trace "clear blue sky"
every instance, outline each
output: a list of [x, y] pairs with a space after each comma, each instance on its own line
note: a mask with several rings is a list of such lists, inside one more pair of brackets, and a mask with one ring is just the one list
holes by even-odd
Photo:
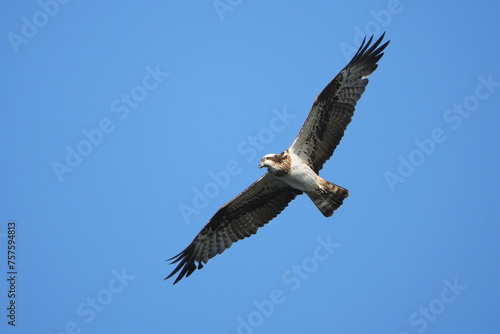
[[[499, 333], [500, 271], [499, 185], [500, 29], [498, 1], [469, 2], [408, 0], [283, 2], [224, 0], [187, 4], [179, 2], [115, 3], [90, 1], [35, 0], [5, 4], [0, 14], [1, 81], [0, 248], [0, 333], [397, 333]], [[264, 173], [256, 167], [265, 153], [279, 153], [291, 144], [307, 115], [314, 98], [348, 61], [364, 34], [381, 34], [384, 30], [391, 41], [356, 110], [355, 115], [340, 146], [321, 172], [323, 177], [350, 190], [350, 196], [332, 218], [324, 218], [307, 197], [299, 197], [284, 212], [254, 236], [236, 244], [174, 287], [172, 280], [162, 281], [174, 268], [164, 261], [186, 247], [217, 209]], [[6, 323], [10, 303], [7, 261], [8, 222], [16, 222], [16, 329]]]

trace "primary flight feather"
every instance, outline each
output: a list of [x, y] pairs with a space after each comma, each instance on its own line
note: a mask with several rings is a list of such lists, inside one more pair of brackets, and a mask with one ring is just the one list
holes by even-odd
[[381, 44], [385, 34], [372, 44], [373, 36], [367, 41], [365, 39], [352, 59], [323, 90], [315, 100], [309, 114], [296, 139], [288, 149], [279, 154], [267, 154], [261, 160], [259, 168], [268, 167], [267, 173], [241, 193], [219, 209], [188, 246], [182, 252], [170, 259], [177, 265], [167, 279], [180, 272], [173, 284], [185, 277], [189, 277], [196, 269], [201, 269], [208, 260], [227, 249], [235, 242], [256, 233], [258, 228], [263, 226], [275, 217], [298, 195], [306, 193], [326, 218], [330, 217], [349, 195], [348, 190], [321, 178], [318, 174], [324, 164], [332, 155], [343, 136], [344, 132], [351, 120], [357, 103], [368, 84], [368, 76], [375, 71], [389, 41]]

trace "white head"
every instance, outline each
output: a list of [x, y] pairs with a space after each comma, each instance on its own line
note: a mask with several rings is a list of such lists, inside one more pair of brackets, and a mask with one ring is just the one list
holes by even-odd
[[282, 176], [288, 173], [290, 169], [291, 164], [291, 160], [289, 155], [287, 151], [280, 154], [268, 154], [263, 157], [258, 168], [267, 167], [269, 172], [277, 176]]
[[262, 157], [260, 163], [258, 167], [260, 168], [265, 167], [271, 168], [276, 167], [279, 160], [280, 160], [278, 156], [280, 156], [281, 155], [273, 154], [266, 154], [266, 155]]

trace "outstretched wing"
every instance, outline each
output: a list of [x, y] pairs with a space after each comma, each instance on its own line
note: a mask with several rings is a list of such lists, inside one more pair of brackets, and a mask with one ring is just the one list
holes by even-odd
[[220, 208], [194, 239], [188, 247], [180, 253], [169, 260], [174, 260], [170, 263], [179, 263], [167, 279], [180, 272], [174, 283], [175, 284], [184, 277], [188, 277], [197, 269], [201, 269], [208, 260], [221, 253], [237, 241], [255, 234], [258, 228], [263, 226], [275, 217], [301, 192], [288, 186], [269, 173], [267, 173], [240, 194]]
[[383, 55], [382, 51], [387, 47], [389, 41], [380, 46], [385, 34], [372, 44], [373, 35], [367, 42], [364, 40], [354, 57], [347, 65], [324, 89], [315, 100], [308, 116], [298, 135], [289, 150], [297, 155], [315, 171], [319, 172], [323, 165], [332, 155], [343, 136], [345, 130], [350, 122], [354, 112], [356, 104], [364, 91], [368, 81], [367, 77], [377, 69], [377, 63]]

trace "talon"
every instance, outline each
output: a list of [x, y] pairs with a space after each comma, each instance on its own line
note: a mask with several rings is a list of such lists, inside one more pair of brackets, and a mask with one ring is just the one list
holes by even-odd
[[318, 195], [325, 195], [329, 192], [328, 191], [326, 188], [322, 187], [320, 189], [319, 187], [317, 191]]

